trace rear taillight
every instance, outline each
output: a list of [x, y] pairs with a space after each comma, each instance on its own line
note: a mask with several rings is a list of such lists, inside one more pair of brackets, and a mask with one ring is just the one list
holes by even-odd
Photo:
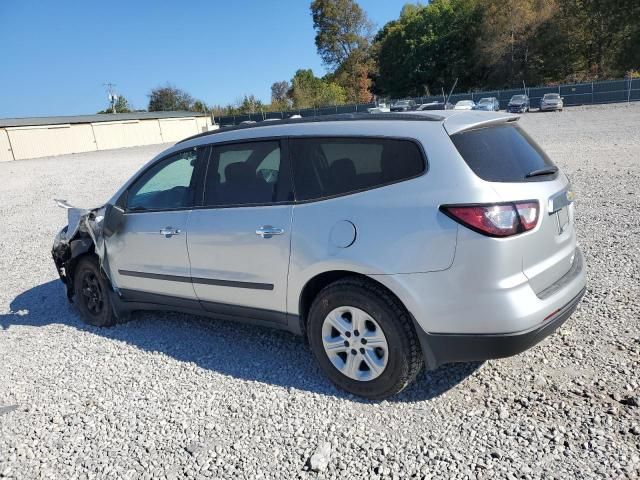
[[440, 210], [452, 219], [473, 230], [484, 235], [495, 237], [507, 237], [531, 230], [537, 225], [539, 206], [538, 201], [523, 201], [520, 202], [466, 205], [449, 205], [441, 206]]

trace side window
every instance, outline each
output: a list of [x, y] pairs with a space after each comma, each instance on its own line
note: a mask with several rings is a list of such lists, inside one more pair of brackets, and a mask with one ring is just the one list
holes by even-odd
[[213, 146], [210, 155], [205, 184], [203, 206], [236, 206], [275, 203], [292, 199], [289, 175], [285, 168], [282, 169], [280, 141], [258, 141], [239, 144]]
[[407, 140], [368, 138], [300, 138], [291, 140], [290, 144], [297, 200], [310, 200], [343, 194], [376, 187], [414, 177], [422, 173], [426, 167], [421, 151], [415, 143]]
[[130, 188], [127, 200], [127, 209], [133, 211], [185, 208], [193, 206], [193, 189], [191, 184], [197, 159], [197, 151], [189, 151], [177, 154], [159, 162], [144, 173]]

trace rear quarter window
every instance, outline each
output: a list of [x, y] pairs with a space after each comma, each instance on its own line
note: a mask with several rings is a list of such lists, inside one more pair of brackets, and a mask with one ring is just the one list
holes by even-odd
[[290, 147], [293, 166], [296, 199], [305, 201], [346, 194], [373, 188], [412, 178], [422, 174], [426, 166], [421, 149], [413, 141], [397, 139], [377, 138], [313, 138], [290, 139]]
[[450, 138], [463, 159], [476, 175], [484, 180], [494, 182], [511, 182], [544, 181], [555, 177], [557, 173], [527, 178], [527, 173], [555, 166], [539, 145], [517, 125], [508, 124], [474, 129], [454, 134]]

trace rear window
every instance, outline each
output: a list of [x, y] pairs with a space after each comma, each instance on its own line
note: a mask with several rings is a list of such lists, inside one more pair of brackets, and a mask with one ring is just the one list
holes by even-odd
[[421, 151], [414, 142], [407, 140], [368, 138], [299, 138], [290, 140], [291, 156], [293, 160], [293, 167], [296, 196], [297, 200], [311, 200], [364, 190], [407, 179], [420, 175], [425, 170], [425, 163]]
[[556, 174], [551, 174], [526, 178], [529, 173], [554, 166], [551, 160], [534, 140], [516, 125], [508, 124], [464, 131], [451, 136], [454, 145], [467, 164], [477, 176], [487, 181], [504, 182], [545, 181]]

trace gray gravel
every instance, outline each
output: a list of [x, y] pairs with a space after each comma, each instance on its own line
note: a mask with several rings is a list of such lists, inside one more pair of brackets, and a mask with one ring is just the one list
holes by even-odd
[[[416, 384], [388, 402], [366, 402], [337, 391], [319, 372], [305, 343], [289, 334], [177, 314], [136, 314], [130, 323], [103, 330], [85, 326], [66, 300], [49, 255], [53, 237], [65, 220], [64, 212], [53, 205], [52, 197], [62, 197], [84, 207], [99, 204], [140, 165], [164, 147], [154, 146], [0, 164], [0, 216], [3, 228], [0, 243], [0, 476], [15, 478], [597, 478], [638, 478], [640, 474], [640, 307], [640, 104], [570, 108], [561, 113], [529, 113], [521, 121], [571, 178], [576, 191], [579, 237], [589, 268], [588, 294], [569, 322], [546, 342], [519, 356], [498, 361], [450, 366], [420, 376]], [[314, 453], [328, 456], [327, 468], [311, 459]]]

